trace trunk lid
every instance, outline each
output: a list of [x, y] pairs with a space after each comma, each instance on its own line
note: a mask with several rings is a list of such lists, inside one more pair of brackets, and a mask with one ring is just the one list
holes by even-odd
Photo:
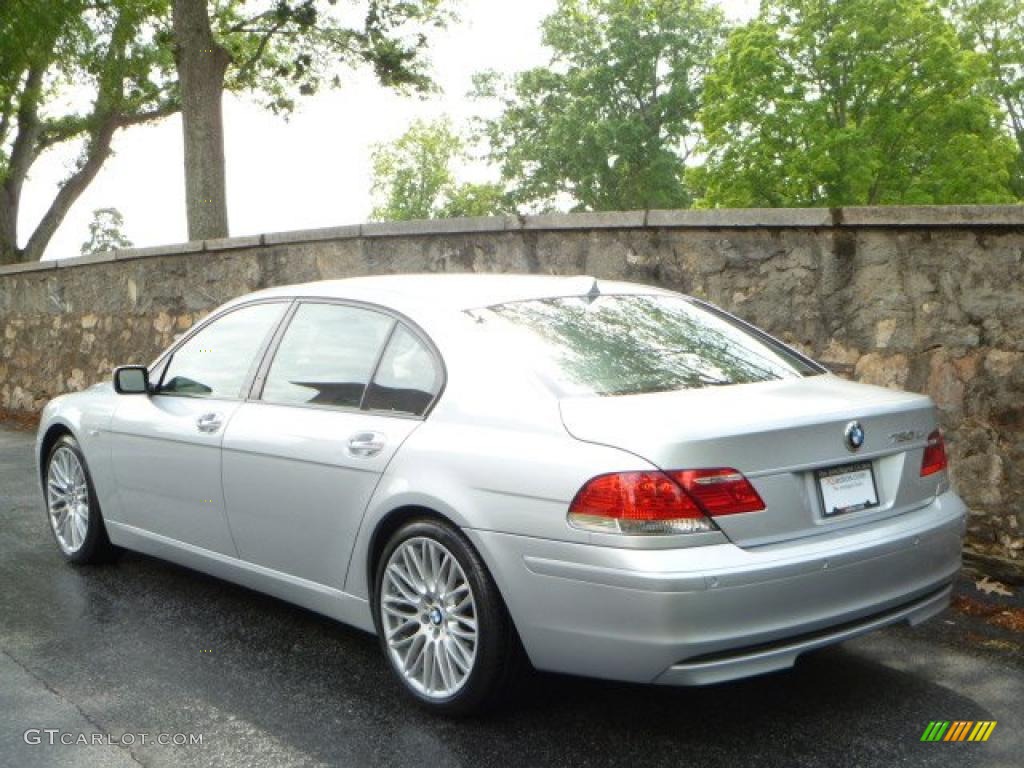
[[[847, 527], [869, 525], [929, 503], [946, 481], [944, 472], [920, 478], [920, 467], [927, 436], [936, 426], [934, 406], [926, 396], [855, 383], [830, 375], [639, 395], [567, 398], [560, 402], [565, 429], [577, 439], [626, 449], [664, 470], [731, 467], [747, 476], [766, 504], [763, 511], [718, 516], [713, 519], [727, 536], [739, 546], [750, 547], [830, 532]], [[870, 465], [878, 505], [828, 516], [817, 470], [853, 465]], [[864, 444], [855, 452], [846, 445], [845, 430], [855, 420], [864, 431]]]

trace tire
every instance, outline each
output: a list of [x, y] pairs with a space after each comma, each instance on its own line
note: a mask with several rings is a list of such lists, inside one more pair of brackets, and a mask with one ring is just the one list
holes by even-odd
[[43, 489], [48, 521], [61, 555], [69, 562], [76, 564], [88, 564], [108, 562], [115, 558], [119, 551], [109, 540], [88, 466], [76, 440], [71, 435], [64, 435], [55, 442], [47, 458]]
[[[501, 702], [523, 665], [524, 656], [513, 624], [494, 581], [471, 543], [454, 527], [432, 518], [419, 518], [405, 524], [390, 538], [376, 566], [372, 604], [375, 625], [382, 650], [397, 678], [418, 703], [433, 712], [459, 716], [481, 713]], [[424, 561], [429, 571], [416, 573], [417, 561]], [[470, 639], [471, 623], [475, 622], [475, 639]], [[446, 557], [458, 566], [452, 567]]]

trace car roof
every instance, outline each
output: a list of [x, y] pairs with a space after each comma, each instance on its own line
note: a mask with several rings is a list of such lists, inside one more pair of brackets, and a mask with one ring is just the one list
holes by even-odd
[[345, 299], [375, 304], [414, 314], [420, 311], [458, 311], [532, 299], [586, 295], [593, 292], [596, 284], [599, 293], [650, 293], [667, 294], [671, 292], [651, 286], [625, 282], [599, 280], [587, 275], [567, 276], [504, 274], [427, 273], [371, 276], [319, 281], [276, 287], [240, 297], [230, 304], [265, 298], [281, 297]]

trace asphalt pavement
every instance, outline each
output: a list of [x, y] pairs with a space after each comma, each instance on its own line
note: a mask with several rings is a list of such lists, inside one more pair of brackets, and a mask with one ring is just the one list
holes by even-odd
[[[73, 567], [61, 560], [45, 519], [32, 464], [32, 434], [0, 427], [0, 766], [254, 766], [501, 766], [787, 766], [1024, 766], [1024, 639], [1010, 619], [1020, 616], [1020, 597], [986, 596], [967, 577], [958, 585], [960, 610], [952, 610], [916, 629], [893, 628], [803, 657], [793, 671], [708, 688], [674, 689], [614, 684], [541, 674], [530, 675], [511, 704], [486, 718], [457, 721], [431, 716], [404, 698], [371, 636], [279, 601], [155, 559], [129, 553], [109, 567]], [[998, 721], [985, 743], [921, 743], [922, 731], [933, 720]]]

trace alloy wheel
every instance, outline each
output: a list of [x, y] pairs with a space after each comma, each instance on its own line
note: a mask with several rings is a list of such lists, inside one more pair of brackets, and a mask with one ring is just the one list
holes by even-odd
[[461, 565], [449, 550], [433, 539], [421, 536], [405, 540], [393, 551], [384, 571], [379, 606], [381, 622], [388, 651], [396, 668], [411, 687], [429, 699], [442, 699], [453, 696], [464, 686], [473, 669], [477, 654], [479, 635], [478, 615], [472, 588]]
[[89, 491], [84, 469], [76, 453], [69, 446], [61, 446], [52, 454], [47, 473], [47, 503], [50, 522], [59, 545], [65, 554], [73, 555], [83, 546], [89, 529]]

